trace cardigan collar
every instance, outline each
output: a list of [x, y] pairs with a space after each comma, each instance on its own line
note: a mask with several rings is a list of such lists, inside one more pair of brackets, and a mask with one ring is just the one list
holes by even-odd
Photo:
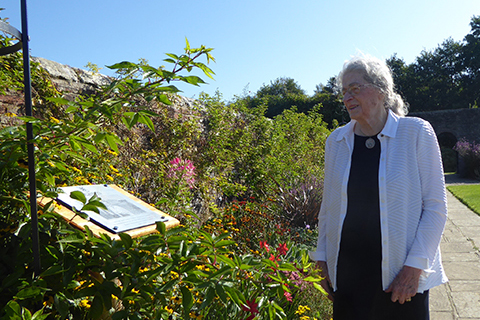
[[[393, 111], [389, 109], [387, 120], [385, 125], [380, 134], [384, 136], [389, 136], [387, 137], [395, 138], [399, 122], [400, 117], [393, 112]], [[340, 141], [345, 138], [353, 136], [354, 132], [353, 132], [355, 125], [357, 121], [352, 119], [351, 121], [341, 128], [339, 128], [340, 131], [336, 138], [336, 141]]]

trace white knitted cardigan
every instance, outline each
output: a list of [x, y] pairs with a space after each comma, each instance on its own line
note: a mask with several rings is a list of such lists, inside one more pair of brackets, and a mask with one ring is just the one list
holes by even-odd
[[[409, 117], [399, 117], [390, 111], [384, 129], [378, 135], [381, 145], [379, 172], [379, 189], [382, 253], [382, 287], [385, 291], [404, 265], [425, 270], [420, 279], [418, 293], [422, 292], [447, 281], [441, 261], [439, 245], [447, 217], [447, 207], [445, 185], [440, 151], [434, 131], [429, 123], [419, 118]], [[336, 130], [327, 138], [325, 156], [325, 169], [323, 201], [319, 215], [319, 235], [316, 251], [310, 252], [311, 260], [327, 261], [329, 275], [335, 291], [337, 262], [342, 228], [347, 209], [347, 187], [353, 149], [355, 120]]]

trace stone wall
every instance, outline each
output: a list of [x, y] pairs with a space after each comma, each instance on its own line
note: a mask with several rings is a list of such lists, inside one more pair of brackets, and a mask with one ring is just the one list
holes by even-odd
[[430, 122], [434, 129], [438, 139], [441, 149], [444, 168], [446, 172], [456, 172], [462, 175], [466, 172], [465, 164], [453, 148], [458, 140], [465, 139], [471, 142], [480, 143], [480, 109], [464, 109], [446, 110], [427, 112], [422, 112], [409, 114], [409, 116], [415, 116], [421, 118]]
[[463, 138], [472, 141], [480, 142], [480, 108], [476, 108], [474, 109], [464, 109], [444, 110], [428, 112], [421, 112], [409, 114], [409, 116], [414, 116], [419, 117], [428, 121], [431, 123], [440, 141], [442, 137], [449, 140], [455, 138], [457, 141]]

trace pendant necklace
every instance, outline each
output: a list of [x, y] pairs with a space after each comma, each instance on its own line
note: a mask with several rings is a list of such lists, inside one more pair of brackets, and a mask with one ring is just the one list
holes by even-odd
[[365, 145], [368, 149], [372, 149], [375, 145], [375, 140], [371, 137], [370, 137], [365, 141]]
[[[377, 135], [373, 135], [375, 136], [369, 136], [367, 140], [366, 138], [365, 145], [367, 149], [371, 149], [374, 148], [376, 143], [374, 139], [372, 138]], [[358, 129], [363, 136], [364, 134], [364, 133], [359, 127]]]

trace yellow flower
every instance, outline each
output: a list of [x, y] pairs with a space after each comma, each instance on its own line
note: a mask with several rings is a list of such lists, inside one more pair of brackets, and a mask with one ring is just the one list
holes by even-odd
[[53, 200], [53, 204], [56, 209], [61, 209], [62, 207], [62, 206], [58, 204], [55, 200]]
[[176, 304], [180, 304], [182, 303], [182, 299], [180, 297], [176, 296], [174, 297], [172, 297], [171, 300]]
[[306, 312], [307, 311], [311, 310], [310, 309], [308, 306], [304, 306], [300, 305], [299, 306], [296, 312], [294, 313], [299, 314], [300, 314], [300, 315]]
[[138, 294], [140, 291], [134, 288], [132, 288], [131, 291], [133, 293]]
[[55, 167], [55, 164], [52, 162], [47, 160], [46, 163], [47, 161], [47, 165], [48, 163], [51, 167]]
[[302, 316], [298, 319], [303, 320], [308, 320], [311, 318], [307, 316]]
[[80, 307], [82, 307], [87, 308], [87, 309], [91, 307], [90, 302], [89, 300], [83, 299], [85, 300], [81, 300], [80, 303]]
[[54, 117], [52, 115], [50, 118], [51, 123], [52, 122], [58, 124], [60, 121]]
[[82, 174], [82, 171], [79, 169], [75, 167], [72, 167], [72, 171], [73, 170], [79, 173], [80, 174]]
[[114, 178], [112, 176], [108, 175], [105, 176], [111, 181], [114, 181]]
[[204, 317], [197, 311], [193, 311], [189, 313], [189, 316], [193, 319], [198, 319], [200, 320]]
[[14, 113], [8, 112], [4, 114], [6, 115], [4, 116], [11, 117], [16, 117], [18, 116]]
[[174, 310], [168, 306], [165, 306], [164, 309], [171, 314], [172, 314]]
[[45, 296], [44, 299], [43, 304], [45, 307], [50, 306], [54, 303], [54, 301], [53, 296], [47, 295], [49, 296]]
[[113, 172], [117, 173], [120, 171], [113, 166], [114, 165], [110, 165], [109, 167]]
[[112, 151], [109, 149], [107, 149], [107, 152], [111, 154], [111, 155], [118, 156], [118, 154], [116, 152]]

